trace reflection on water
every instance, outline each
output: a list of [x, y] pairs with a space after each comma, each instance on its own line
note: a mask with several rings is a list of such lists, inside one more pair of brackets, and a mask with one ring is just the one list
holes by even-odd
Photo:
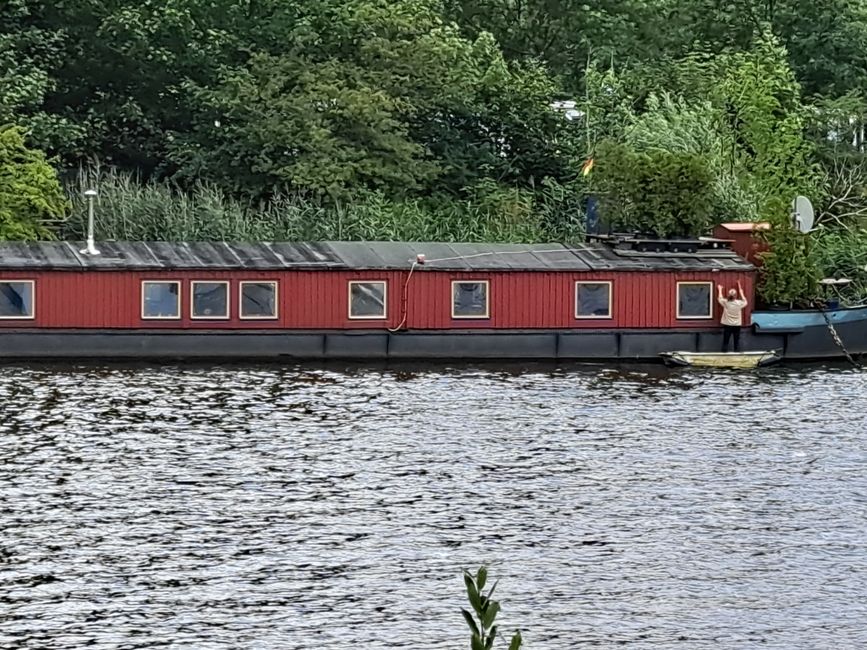
[[637, 648], [867, 648], [867, 534], [866, 374], [845, 368], [775, 368], [754, 373], [670, 371], [660, 367], [548, 366], [473, 367], [65, 366], [0, 366], [0, 648], [417, 648], [450, 650], [466, 646], [461, 569], [488, 563], [499, 578], [504, 630], [522, 626], [528, 649], [627, 646]]

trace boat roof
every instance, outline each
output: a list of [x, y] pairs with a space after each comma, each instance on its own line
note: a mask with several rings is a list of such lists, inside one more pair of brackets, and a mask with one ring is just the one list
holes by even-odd
[[85, 245], [80, 242], [57, 241], [53, 242], [0, 242], [0, 270], [107, 270], [312, 270], [404, 270], [410, 268], [419, 255], [425, 255], [425, 263], [416, 270], [483, 271], [695, 271], [720, 270], [732, 271], [753, 270], [752, 265], [729, 249], [711, 249], [680, 253], [672, 252], [657, 253], [620, 250], [602, 243], [586, 243], [569, 246], [557, 243], [519, 244], [489, 243], [353, 242], [278, 242], [242, 243], [216, 242], [97, 242], [98, 256], [81, 252]]

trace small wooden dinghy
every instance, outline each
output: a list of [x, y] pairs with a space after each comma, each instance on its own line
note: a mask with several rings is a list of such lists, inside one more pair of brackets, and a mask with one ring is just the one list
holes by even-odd
[[770, 365], [781, 360], [781, 355], [775, 350], [767, 351], [735, 352], [722, 353], [677, 351], [660, 353], [667, 365], [703, 367], [749, 369]]

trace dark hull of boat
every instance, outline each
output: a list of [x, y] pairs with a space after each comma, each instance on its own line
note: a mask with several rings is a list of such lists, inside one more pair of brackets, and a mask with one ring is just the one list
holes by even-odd
[[[721, 349], [721, 332], [709, 330], [461, 330], [388, 332], [384, 331], [305, 331], [77, 330], [15, 329], [0, 332], [0, 359], [241, 359], [444, 360], [594, 360], [659, 361], [661, 353], [673, 351], [713, 352]], [[741, 339], [741, 350], [779, 350], [784, 359], [798, 360], [844, 358], [844, 351], [834, 342], [827, 325], [808, 325], [795, 331], [744, 328]], [[847, 350], [854, 355], [867, 354], [867, 313], [865, 309], [865, 321], [850, 319], [835, 326]]]
[[[781, 339], [783, 344], [781, 348], [785, 359], [806, 359], [845, 358], [847, 352], [853, 356], [867, 355], [867, 307], [860, 307], [822, 312], [817, 310], [757, 312], [753, 314], [753, 331], [755, 338]], [[839, 340], [837, 341], [832, 333], [832, 327]]]

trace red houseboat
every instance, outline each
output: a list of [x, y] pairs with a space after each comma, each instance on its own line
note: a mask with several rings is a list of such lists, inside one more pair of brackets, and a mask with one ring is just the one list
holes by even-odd
[[[713, 351], [720, 349], [719, 307], [716, 302], [716, 284], [733, 287], [740, 283], [752, 303], [756, 267], [716, 240], [664, 244], [616, 240], [569, 246], [558, 244], [527, 245], [366, 242], [278, 243], [98, 243], [99, 254], [83, 252], [81, 243], [0, 243], [0, 358], [133, 358], [464, 359], [655, 359], [670, 350]], [[759, 331], [744, 329], [744, 349], [781, 349], [792, 357], [837, 356], [841, 351], [833, 345], [792, 345], [804, 331], [792, 332], [786, 323]], [[826, 329], [810, 335], [830, 337]]]

